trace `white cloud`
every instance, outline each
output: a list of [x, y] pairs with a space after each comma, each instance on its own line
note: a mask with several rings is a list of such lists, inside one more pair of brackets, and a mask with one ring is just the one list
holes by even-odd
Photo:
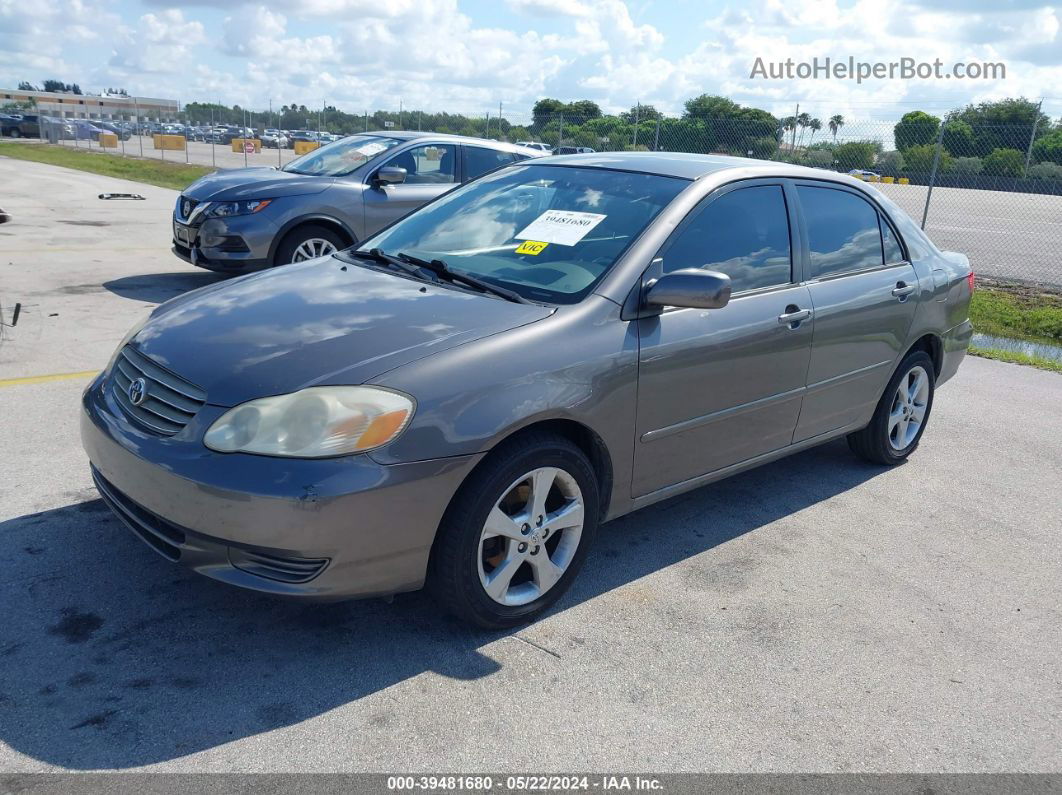
[[[814, 114], [894, 117], [924, 101], [936, 110], [1002, 96], [1049, 94], [1062, 79], [1062, 10], [1045, 2], [1018, 0], [1004, 4], [981, 0], [858, 0], [852, 5], [835, 0], [728, 0], [707, 19], [696, 15], [697, 4], [647, 4], [637, 13], [629, 0], [506, 0], [503, 9], [516, 14], [505, 27], [482, 24], [456, 0], [253, 0], [221, 4], [206, 1], [139, 0], [149, 12], [120, 18], [106, 0], [54, 0], [48, 3], [0, 0], [0, 85], [55, 76], [93, 90], [116, 84], [145, 95], [234, 102], [257, 108], [294, 100], [315, 108], [323, 99], [348, 111], [404, 106], [467, 113], [484, 112], [503, 100], [508, 116], [527, 118], [533, 101], [545, 95], [568, 100], [591, 98], [609, 110], [627, 108], [637, 100], [676, 113], [689, 96], [716, 92], [778, 113], [790, 113], [797, 100]], [[862, 84], [833, 80], [777, 81], [749, 80], [754, 59], [806, 61], [818, 55], [868, 61], [890, 61], [904, 55], [921, 59], [1005, 61], [1009, 75], [1006, 81], [879, 81]], [[665, 35], [678, 24], [697, 30], [701, 40], [680, 49]]]

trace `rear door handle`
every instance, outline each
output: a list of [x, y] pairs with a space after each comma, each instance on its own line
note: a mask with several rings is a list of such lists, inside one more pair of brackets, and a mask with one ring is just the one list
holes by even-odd
[[[800, 310], [793, 307], [793, 311], [788, 311], [778, 316], [778, 322], [781, 324], [789, 324], [791, 328], [796, 328], [796, 324], [808, 319], [812, 314], [811, 310], [807, 309]], [[791, 308], [787, 307], [787, 310]]]
[[909, 295], [913, 293], [916, 289], [916, 286], [912, 285], [908, 285], [904, 282], [897, 282], [896, 287], [892, 289], [891, 294], [903, 300]]

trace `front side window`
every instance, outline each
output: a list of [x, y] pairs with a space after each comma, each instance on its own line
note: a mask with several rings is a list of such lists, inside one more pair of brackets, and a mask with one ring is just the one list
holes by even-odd
[[877, 210], [867, 201], [847, 191], [830, 188], [799, 185], [797, 190], [806, 223], [810, 253], [810, 280], [836, 274], [879, 267], [883, 264], [882, 241]]
[[463, 271], [514, 291], [531, 300], [565, 304], [578, 302], [604, 277], [625, 250], [689, 181], [673, 177], [598, 169], [524, 164], [528, 161], [487, 175], [452, 191], [363, 242], [360, 251], [378, 248], [394, 256], [403, 253], [430, 260], [439, 258], [455, 271]]
[[788, 216], [782, 187], [777, 185], [763, 185], [737, 189], [711, 199], [704, 205], [693, 210], [688, 220], [662, 251], [664, 272], [690, 268], [700, 268], [721, 272], [730, 277], [733, 293], [786, 284], [791, 281], [791, 249]]
[[466, 179], [474, 179], [479, 176], [498, 167], [512, 163], [516, 157], [514, 153], [474, 146], [465, 146], [466, 164]]
[[431, 144], [412, 148], [397, 154], [383, 165], [404, 168], [407, 172], [405, 184], [444, 184], [456, 182], [456, 147], [448, 144]]
[[[283, 171], [291, 173], [334, 177], [348, 174], [368, 161], [402, 142], [398, 139], [372, 135], [356, 135], [345, 138], [322, 147], [294, 160], [283, 167]], [[310, 137], [312, 134], [301, 131], [296, 133], [296, 137]]]

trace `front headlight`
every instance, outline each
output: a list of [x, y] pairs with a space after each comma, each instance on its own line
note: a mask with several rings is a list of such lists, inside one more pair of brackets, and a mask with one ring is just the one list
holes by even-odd
[[205, 212], [205, 217], [227, 217], [252, 214], [261, 211], [271, 203], [271, 199], [263, 200], [248, 200], [242, 201], [220, 202], [212, 204]]
[[243, 452], [277, 456], [312, 458], [335, 456], [368, 451], [392, 441], [405, 429], [414, 413], [415, 405], [412, 399], [402, 394], [374, 387], [358, 386], [324, 386], [307, 388], [291, 394], [253, 400], [231, 409], [213, 423], [204, 438], [204, 445], [218, 452]]

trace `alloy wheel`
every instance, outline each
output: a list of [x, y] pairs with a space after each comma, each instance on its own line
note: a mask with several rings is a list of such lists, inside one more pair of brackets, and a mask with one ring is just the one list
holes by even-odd
[[334, 253], [338, 249], [330, 241], [320, 238], [311, 238], [304, 241], [295, 249], [292, 262], [299, 262], [320, 257]]
[[915, 366], [899, 381], [892, 403], [887, 426], [890, 446], [897, 451], [905, 450], [916, 439], [925, 419], [930, 393], [930, 381], [928, 373], [922, 366]]
[[480, 581], [487, 595], [496, 602], [509, 607], [527, 604], [541, 597], [556, 585], [572, 562], [579, 547], [584, 521], [584, 504], [582, 492], [571, 474], [555, 467], [540, 467], [520, 477], [509, 486], [490, 512], [481, 532], [477, 559]]

